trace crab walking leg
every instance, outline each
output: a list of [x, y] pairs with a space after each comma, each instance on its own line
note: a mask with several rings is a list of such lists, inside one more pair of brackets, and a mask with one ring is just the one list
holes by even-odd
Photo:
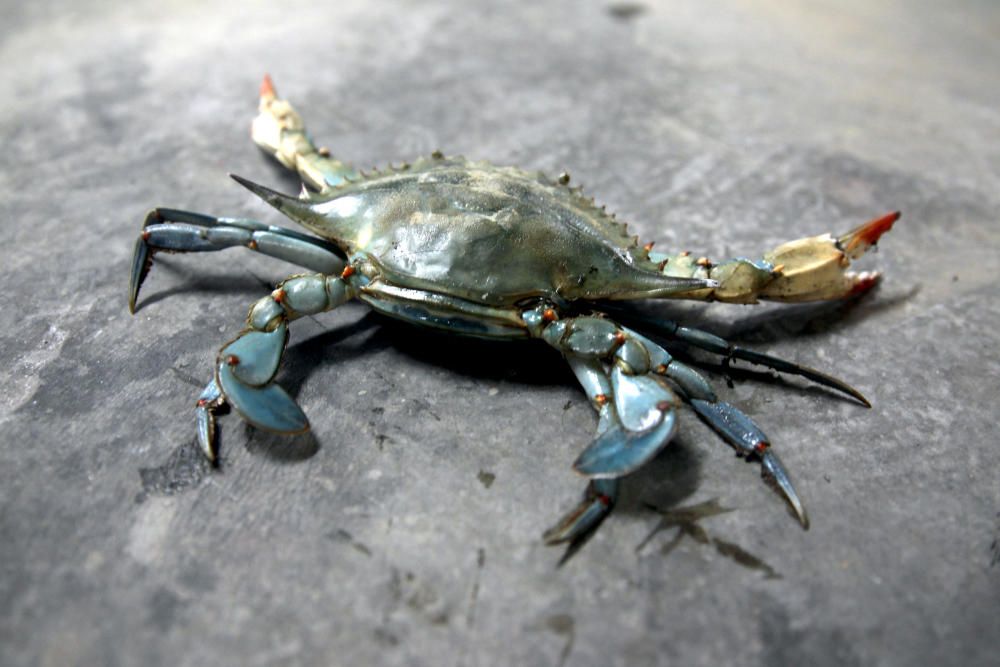
[[288, 101], [278, 98], [270, 77], [265, 75], [260, 88], [259, 112], [252, 125], [251, 135], [254, 142], [261, 148], [276, 158], [282, 165], [298, 173], [304, 182], [319, 192], [325, 192], [341, 184], [347, 180], [356, 178], [360, 175], [352, 166], [332, 157], [325, 148], [317, 148], [313, 143], [300, 116]]
[[529, 330], [563, 353], [600, 416], [597, 437], [574, 462], [574, 469], [592, 480], [582, 502], [543, 536], [549, 544], [573, 540], [591, 531], [610, 513], [617, 495], [619, 478], [641, 467], [665, 447], [676, 431], [676, 411], [679, 401], [669, 387], [652, 372], [650, 352], [640, 341], [609, 320], [595, 317], [576, 317], [560, 320], [553, 309], [544, 307], [522, 314]]
[[308, 431], [308, 420], [296, 403], [279, 385], [273, 383], [288, 337], [287, 324], [298, 317], [331, 310], [356, 296], [360, 278], [354, 278], [353, 267], [349, 266], [338, 276], [318, 274], [295, 276], [284, 281], [268, 296], [261, 298], [251, 307], [247, 319], [247, 326], [236, 339], [222, 347], [218, 354], [215, 375], [198, 400], [196, 412], [200, 448], [211, 461], [215, 459], [214, 441], [215, 427], [213, 411], [227, 401], [251, 426], [287, 435]]
[[722, 338], [703, 330], [681, 326], [675, 322], [661, 319], [656, 325], [663, 330], [664, 335], [697, 348], [721, 355], [728, 359], [739, 359], [784, 373], [797, 375], [850, 396], [858, 401], [866, 407], [871, 407], [871, 403], [862, 393], [845, 382], [814, 368], [736, 346]]
[[733, 303], [755, 303], [760, 299], [788, 302], [801, 302], [845, 298], [865, 291], [877, 283], [880, 275], [876, 272], [853, 273], [847, 270], [852, 260], [858, 259], [886, 233], [900, 217], [899, 211], [872, 220], [837, 238], [829, 234], [796, 240], [780, 245], [757, 261], [739, 258], [716, 264], [705, 257], [696, 257], [687, 252], [672, 256], [650, 251], [649, 259], [658, 264], [662, 273], [669, 276], [707, 278], [718, 281], [718, 287], [687, 292], [670, 297], [705, 300], [715, 300]]
[[739, 456], [758, 459], [762, 466], [762, 475], [773, 480], [805, 529], [809, 527], [808, 516], [786, 470], [778, 457], [772, 450], [768, 438], [749, 416], [730, 404], [719, 400], [709, 382], [695, 369], [674, 359], [666, 350], [636, 332], [626, 329], [628, 335], [640, 342], [650, 351], [653, 371], [668, 378], [678, 386], [684, 398], [701, 418], [735, 449]]
[[[553, 545], [572, 541], [595, 530], [614, 508], [619, 493], [620, 483], [617, 478], [595, 479], [589, 482], [580, 503], [543, 534], [543, 539], [546, 544]], [[614, 421], [613, 404], [602, 398], [611, 394], [610, 383], [600, 362], [567, 356], [567, 360], [586, 393], [591, 399], [591, 404], [599, 415], [597, 434], [598, 439], [605, 434]]]
[[153, 255], [158, 251], [173, 252], [202, 252], [217, 251], [232, 247], [242, 247], [316, 271], [327, 274], [336, 274], [343, 270], [344, 262], [335, 246], [325, 241], [281, 227], [268, 225], [249, 219], [219, 218], [198, 213], [158, 207], [149, 212], [135, 246], [132, 263], [129, 288], [129, 310], [134, 313], [139, 290], [151, 267]]

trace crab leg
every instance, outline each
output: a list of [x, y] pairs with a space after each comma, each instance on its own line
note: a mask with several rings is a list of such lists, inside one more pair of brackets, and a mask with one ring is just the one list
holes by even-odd
[[773, 481], [804, 527], [808, 527], [807, 515], [783, 465], [771, 449], [768, 438], [749, 417], [730, 404], [719, 400], [708, 381], [692, 368], [676, 360], [660, 346], [636, 332], [603, 319], [582, 316], [561, 321], [552, 309], [541, 308], [522, 314], [530, 331], [561, 351], [600, 416], [596, 438], [575, 462], [574, 469], [592, 479], [581, 502], [543, 536], [547, 543], [573, 542], [593, 531], [613, 509], [618, 491], [617, 480], [649, 461], [670, 441], [676, 429], [676, 396], [659, 378], [669, 379], [701, 418], [742, 456], [760, 460], [763, 475]]
[[284, 281], [269, 295], [258, 300], [249, 311], [246, 327], [237, 338], [223, 346], [218, 354], [215, 375], [198, 400], [196, 411], [198, 440], [202, 450], [210, 460], [215, 460], [214, 437], [215, 431], [214, 410], [227, 401], [249, 423], [256, 427], [283, 434], [301, 433], [309, 429], [308, 420], [296, 403], [279, 385], [273, 383], [288, 337], [287, 324], [298, 317], [331, 310], [357, 295], [357, 289], [362, 280], [349, 265], [339, 276], [318, 274], [295, 276]]
[[259, 113], [252, 125], [252, 139], [259, 147], [273, 156], [284, 166], [298, 173], [304, 182], [319, 192], [325, 192], [348, 180], [357, 178], [359, 174], [352, 166], [332, 157], [327, 149], [315, 147], [300, 116], [287, 100], [278, 99], [270, 77], [265, 75], [260, 88]]
[[[618, 495], [620, 484], [617, 478], [594, 479], [587, 485], [580, 503], [543, 534], [543, 540], [550, 545], [571, 542], [594, 531], [613, 510]], [[609, 396], [611, 392], [610, 383], [600, 362], [570, 356], [565, 357], [589, 397]], [[599, 414], [597, 437], [602, 438], [616, 421], [613, 404], [605, 400], [592, 398], [591, 404]]]
[[617, 479], [644, 465], [669, 443], [676, 430], [676, 408], [679, 401], [671, 389], [652, 372], [650, 355], [645, 346], [612, 321], [594, 317], [576, 317], [560, 320], [553, 309], [542, 307], [522, 314], [530, 332], [562, 352], [600, 415], [597, 437], [584, 451], [573, 465], [576, 471], [592, 480], [581, 503], [544, 534], [544, 540], [551, 544], [576, 540], [591, 532], [612, 510], [618, 491]]
[[660, 325], [665, 329], [664, 334], [675, 339], [704, 350], [725, 356], [727, 358], [743, 360], [781, 372], [800, 376], [822, 385], [843, 393], [856, 399], [866, 407], [871, 407], [870, 401], [860, 392], [843, 381], [813, 368], [736, 346], [718, 336], [699, 329], [684, 327], [672, 321], [661, 321]]
[[760, 299], [789, 302], [801, 302], [844, 298], [864, 292], [875, 285], [880, 277], [877, 272], [854, 273], [846, 270], [852, 261], [857, 259], [877, 243], [880, 237], [891, 229], [900, 216], [898, 211], [870, 221], [837, 238], [828, 234], [792, 241], [779, 246], [757, 261], [739, 258], [716, 264], [705, 257], [696, 257], [687, 252], [673, 255], [650, 252], [649, 259], [659, 265], [661, 272], [669, 276], [707, 278], [716, 280], [719, 284], [713, 288], [692, 291], [670, 297], [705, 300], [716, 300], [733, 303], [755, 303]]
[[840, 379], [808, 366], [792, 362], [770, 355], [746, 349], [733, 344], [722, 338], [704, 330], [682, 326], [675, 321], [662, 319], [652, 319], [606, 305], [610, 309], [620, 313], [624, 317], [645, 323], [659, 330], [662, 335], [698, 348], [723, 356], [727, 359], [739, 359], [784, 373], [797, 375], [850, 396], [866, 407], [871, 407], [870, 401], [859, 391]]
[[133, 255], [129, 289], [129, 310], [134, 313], [138, 292], [152, 265], [152, 258], [157, 251], [176, 252], [199, 252], [216, 251], [231, 247], [242, 247], [322, 273], [338, 273], [344, 269], [344, 262], [337, 247], [325, 241], [281, 227], [268, 225], [250, 219], [220, 218], [192, 212], [158, 207], [148, 213], [136, 243]]
[[698, 415], [735, 449], [739, 456], [758, 459], [762, 466], [762, 476], [771, 479], [795, 513], [803, 527], [808, 529], [809, 521], [805, 510], [783, 465], [771, 448], [769, 439], [750, 417], [729, 403], [719, 401], [709, 382], [695, 369], [674, 359], [666, 350], [636, 332], [625, 329], [628, 334], [647, 347], [651, 354], [656, 372], [670, 379], [678, 386], [685, 401], [689, 403]]
[[593, 532], [613, 510], [619, 494], [620, 484], [619, 479], [594, 479], [587, 485], [582, 499], [578, 506], [561, 518], [559, 522], [543, 533], [543, 541], [549, 545], [554, 545], [573, 542]]

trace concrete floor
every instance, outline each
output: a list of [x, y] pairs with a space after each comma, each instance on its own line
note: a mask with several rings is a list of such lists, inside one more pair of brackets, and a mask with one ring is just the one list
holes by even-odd
[[[235, 10], [226, 2], [4, 2], [0, 32], [0, 220], [3, 224], [0, 361], [0, 665], [996, 665], [1000, 624], [1000, 477], [996, 463], [1000, 247], [1000, 7], [991, 2], [523, 2], [469, 7], [469, 3], [287, 2]], [[886, 272], [883, 286], [857, 304], [781, 307], [651, 305], [648, 311], [695, 322], [748, 346], [835, 371], [873, 398], [872, 411], [794, 380], [713, 374], [724, 398], [742, 406], [769, 430], [811, 513], [813, 529], [803, 532], [759, 476], [687, 412], [677, 442], [628, 482], [620, 509], [566, 566], [538, 537], [583, 490], [568, 466], [593, 434], [595, 419], [563, 363], [545, 346], [488, 344], [415, 331], [353, 305], [295, 326], [282, 378], [312, 419], [313, 435], [289, 440], [254, 432], [233, 415], [223, 418], [222, 465], [210, 470], [193, 447], [193, 403], [219, 346], [239, 331], [247, 305], [293, 268], [249, 253], [170, 257], [156, 263], [133, 318], [124, 304], [131, 247], [146, 209], [157, 204], [278, 222], [278, 215], [226, 178], [229, 170], [292, 192], [297, 188], [246, 137], [259, 79], [266, 70], [335, 153], [364, 166], [411, 159], [434, 149], [571, 175], [649, 240], [718, 257], [755, 254], [787, 239], [849, 227], [896, 208], [905, 216], [865, 266]]]

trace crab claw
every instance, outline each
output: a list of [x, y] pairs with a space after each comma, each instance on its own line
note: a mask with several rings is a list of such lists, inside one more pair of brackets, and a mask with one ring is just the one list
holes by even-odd
[[867, 222], [837, 239], [828, 234], [793, 241], [783, 244], [766, 255], [764, 259], [774, 267], [773, 272], [777, 276], [759, 291], [759, 298], [790, 302], [810, 301], [843, 298], [866, 291], [877, 283], [880, 275], [876, 272], [865, 272], [857, 273], [846, 271], [852, 260], [857, 259], [878, 241], [879, 237], [890, 229], [900, 216], [898, 211]]
[[276, 92], [271, 78], [269, 74], [265, 73], [261, 83], [259, 93], [262, 104], [266, 101], [272, 100], [276, 98]]
[[838, 239], [838, 244], [846, 255], [852, 260], [856, 260], [865, 253], [868, 249], [876, 244], [881, 236], [890, 230], [895, 222], [901, 217], [901, 213], [896, 211], [863, 224], [852, 230]]
[[259, 114], [254, 118], [251, 128], [252, 139], [259, 147], [275, 157], [285, 167], [295, 169], [297, 165], [296, 156], [301, 153], [311, 153], [315, 151], [305, 133], [305, 127], [301, 117], [287, 101], [278, 98], [271, 77], [265, 75], [260, 87]]

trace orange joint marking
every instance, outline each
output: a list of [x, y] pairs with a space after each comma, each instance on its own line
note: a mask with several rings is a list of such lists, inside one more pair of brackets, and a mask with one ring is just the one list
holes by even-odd
[[698, 266], [705, 267], [710, 267], [712, 262], [706, 257], [700, 257], [695, 262]]
[[668, 401], [661, 401], [656, 404], [656, 408], [661, 412], [665, 412], [672, 409], [673, 405]]
[[648, 242], [643, 246], [644, 250], [648, 253], [652, 250], [654, 246], [654, 242]]
[[144, 241], [148, 241], [149, 237], [151, 236], [151, 232], [147, 230], [143, 230], [141, 233], [141, 237]]
[[320, 156], [328, 158], [332, 154], [329, 148], [325, 146], [321, 146], [317, 151]]
[[206, 399], [200, 399], [196, 402], [197, 407], [204, 407], [210, 402]]
[[772, 269], [772, 273], [776, 275], [781, 275], [785, 268], [785, 265], [783, 264], [779, 264]]
[[614, 341], [617, 346], [623, 345], [627, 339], [626, 335], [621, 331], [617, 331], [614, 336]]
[[256, 250], [258, 249], [258, 245], [256, 241], [252, 239], [248, 242], [247, 247], [252, 250]]
[[684, 251], [678, 254], [681, 257], [687, 257], [692, 253], [689, 251]]
[[596, 500], [603, 506], [608, 508], [611, 504], [611, 498], [605, 494], [601, 494], [596, 497]]
[[356, 268], [352, 265], [347, 265], [340, 276], [342, 280], [346, 280], [356, 273]]
[[662, 272], [664, 270], [668, 263], [669, 259], [664, 259], [658, 264], [657, 269], [657, 270]]
[[667, 367], [664, 363], [659, 365], [654, 368], [654, 372], [661, 375], [665, 375], [667, 372]]
[[225, 359], [225, 363], [230, 366], [237, 366], [240, 362], [239, 358], [235, 355], [230, 354]]
[[608, 403], [610, 399], [609, 399], [608, 395], [604, 394], [598, 394], [593, 397], [594, 403], [601, 407], [602, 407]]
[[755, 444], [754, 451], [758, 454], [762, 454], [770, 447], [769, 443], [763, 441]]
[[558, 316], [554, 309], [547, 308], [543, 311], [542, 316], [543, 320], [547, 322], [553, 322], [558, 320]]
[[272, 292], [271, 296], [274, 301], [279, 304], [283, 303], [286, 297], [286, 292], [282, 288], [278, 288]]

